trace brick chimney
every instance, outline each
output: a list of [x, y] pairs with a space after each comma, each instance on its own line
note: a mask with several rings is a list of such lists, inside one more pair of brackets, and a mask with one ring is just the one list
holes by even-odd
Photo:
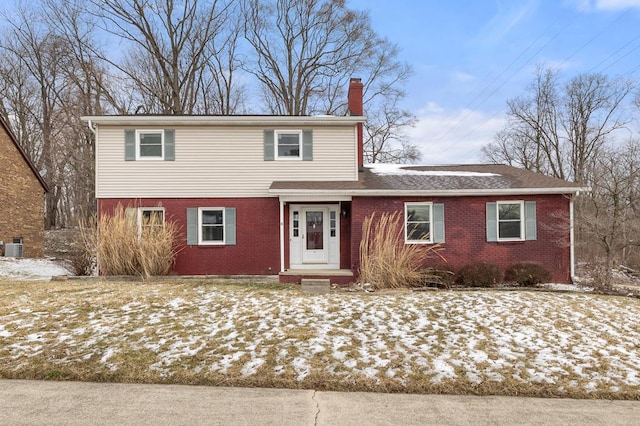
[[[348, 114], [354, 116], [363, 116], [363, 85], [360, 78], [351, 78], [348, 91]], [[357, 123], [357, 130], [358, 154], [358, 168], [360, 172], [363, 168], [363, 159], [364, 155], [363, 150], [363, 123]]]

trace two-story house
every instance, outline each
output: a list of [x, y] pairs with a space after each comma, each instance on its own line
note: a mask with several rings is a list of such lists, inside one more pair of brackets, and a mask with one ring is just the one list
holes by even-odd
[[177, 257], [173, 273], [184, 275], [279, 275], [282, 282], [294, 282], [303, 277], [328, 277], [339, 284], [355, 280], [359, 269], [359, 251], [363, 219], [374, 212], [401, 211], [405, 218], [406, 244], [441, 244], [447, 268], [453, 269], [475, 261], [491, 261], [504, 267], [519, 261], [538, 262], [548, 269], [556, 282], [569, 282], [573, 268], [571, 227], [572, 197], [580, 188], [571, 183], [503, 165], [441, 166], [364, 166], [362, 84], [359, 79], [351, 79], [348, 97], [348, 116], [102, 116], [82, 117], [96, 134], [96, 193], [99, 213], [110, 213], [118, 204], [137, 209], [139, 218], [155, 215], [180, 224], [180, 240], [184, 245]]

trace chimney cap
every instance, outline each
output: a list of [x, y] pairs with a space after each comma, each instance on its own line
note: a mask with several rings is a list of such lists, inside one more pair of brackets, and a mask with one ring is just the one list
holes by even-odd
[[361, 82], [361, 78], [356, 78], [354, 77], [350, 79], [350, 82], [353, 83], [359, 83]]

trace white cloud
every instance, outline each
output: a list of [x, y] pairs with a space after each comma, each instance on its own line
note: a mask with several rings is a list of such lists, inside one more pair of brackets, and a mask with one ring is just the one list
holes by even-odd
[[596, 0], [595, 3], [596, 8], [600, 10], [620, 10], [630, 8], [640, 8], [640, 0]]
[[421, 113], [440, 113], [444, 112], [444, 108], [435, 102], [431, 101], [427, 103], [426, 107], [421, 110]]
[[475, 80], [476, 78], [475, 76], [469, 73], [462, 71], [455, 71], [453, 74], [453, 78], [455, 82], [463, 83]]
[[571, 4], [580, 11], [584, 12], [597, 11], [617, 11], [632, 8], [640, 9], [640, 0], [569, 0], [570, 5]]
[[409, 131], [409, 140], [419, 148], [423, 155], [420, 163], [425, 164], [462, 164], [479, 163], [481, 159], [481, 148], [485, 145], [492, 142], [495, 134], [505, 126], [506, 122], [503, 112], [492, 116], [488, 113], [463, 109], [452, 111], [441, 110], [436, 112], [428, 105], [417, 113], [418, 121], [415, 127]]
[[498, 11], [482, 29], [480, 33], [480, 40], [491, 43], [499, 42], [504, 39], [511, 30], [515, 27], [526, 17], [534, 13], [538, 5], [538, 0], [530, 0], [523, 3], [519, 3], [511, 1], [498, 1]]

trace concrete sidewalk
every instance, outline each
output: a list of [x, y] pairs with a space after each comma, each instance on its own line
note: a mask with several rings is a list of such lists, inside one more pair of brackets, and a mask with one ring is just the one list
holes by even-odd
[[627, 401], [584, 400], [427, 395], [321, 392], [306, 390], [294, 390], [163, 385], [142, 385], [10, 380], [0, 380], [0, 425], [44, 424], [51, 425], [195, 425], [200, 424], [223, 425], [424, 425], [516, 425], [521, 424], [640, 425], [640, 402]]

